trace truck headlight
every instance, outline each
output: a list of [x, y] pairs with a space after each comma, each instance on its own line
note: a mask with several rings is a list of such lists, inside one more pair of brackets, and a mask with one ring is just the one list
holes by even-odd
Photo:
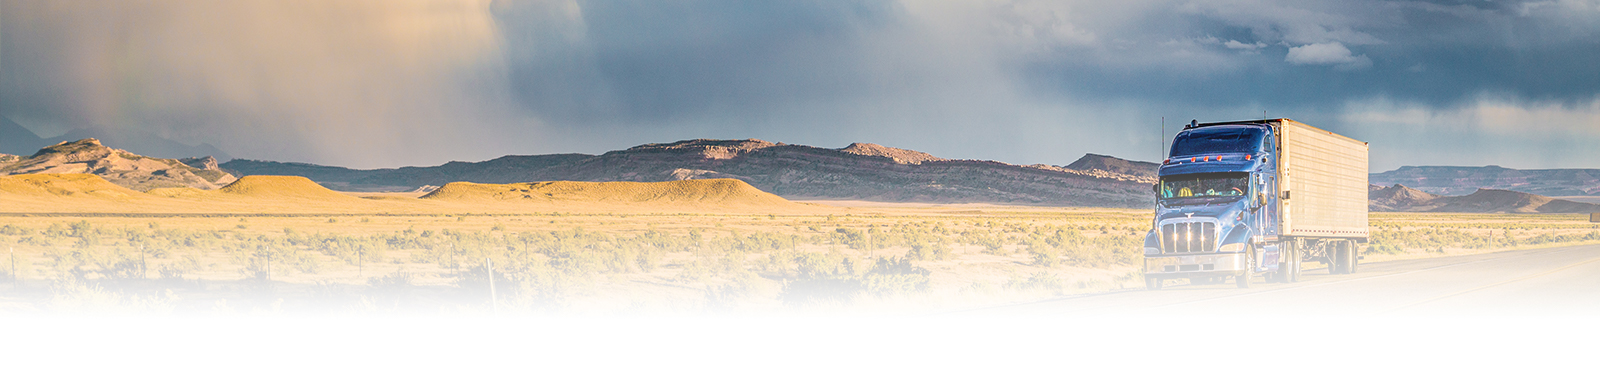
[[1232, 243], [1230, 244], [1225, 244], [1218, 248], [1218, 252], [1241, 252], [1245, 250], [1246, 243]]
[[1159, 255], [1161, 252], [1159, 248], [1148, 247], [1144, 247], [1144, 254], [1147, 255]]

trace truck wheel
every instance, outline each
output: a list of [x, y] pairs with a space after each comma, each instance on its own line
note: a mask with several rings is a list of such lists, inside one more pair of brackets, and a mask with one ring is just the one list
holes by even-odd
[[1285, 275], [1285, 283], [1293, 283], [1298, 282], [1299, 276], [1300, 276], [1302, 263], [1298, 256], [1291, 253], [1285, 255], [1288, 260], [1288, 264], [1290, 265], [1290, 272]]
[[1292, 248], [1287, 242], [1280, 242], [1280, 277], [1278, 281], [1282, 283], [1292, 283], [1298, 280], [1298, 263], [1295, 258]]
[[1158, 278], [1148, 277], [1146, 279], [1146, 284], [1147, 290], [1160, 290], [1163, 286], [1162, 280]]
[[1249, 288], [1250, 286], [1253, 272], [1256, 263], [1255, 248], [1249, 248], [1247, 252], [1246, 265], [1245, 269], [1242, 274], [1235, 277], [1236, 281], [1236, 286], [1239, 288]]

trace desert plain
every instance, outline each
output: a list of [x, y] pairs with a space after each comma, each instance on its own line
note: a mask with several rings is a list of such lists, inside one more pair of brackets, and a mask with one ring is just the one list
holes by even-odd
[[[120, 313], [198, 315], [317, 314], [350, 315], [545, 315], [868, 313], [910, 314], [944, 312], [1141, 287], [1142, 241], [1151, 219], [1149, 210], [972, 204], [930, 204], [784, 199], [730, 179], [642, 183], [548, 182], [498, 185], [453, 183], [428, 193], [339, 193], [298, 177], [246, 177], [219, 189], [164, 188], [139, 192], [113, 185], [94, 175], [0, 176], [0, 259], [0, 313]], [[1600, 226], [1579, 214], [1373, 213], [1371, 242], [1363, 248], [1364, 262], [1600, 242]]]

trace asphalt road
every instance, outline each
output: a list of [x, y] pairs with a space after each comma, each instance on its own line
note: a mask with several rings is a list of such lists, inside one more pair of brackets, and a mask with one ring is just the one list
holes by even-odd
[[1299, 283], [1267, 283], [1259, 276], [1250, 289], [1239, 289], [1230, 281], [1224, 284], [1190, 285], [1175, 280], [1159, 291], [1129, 290], [970, 311], [963, 313], [983, 315], [1098, 316], [1180, 315], [1185, 316], [1277, 315], [1292, 316], [1500, 316], [1531, 317], [1600, 316], [1600, 244], [1423, 259], [1364, 263], [1356, 274], [1330, 275], [1325, 268], [1306, 269]]

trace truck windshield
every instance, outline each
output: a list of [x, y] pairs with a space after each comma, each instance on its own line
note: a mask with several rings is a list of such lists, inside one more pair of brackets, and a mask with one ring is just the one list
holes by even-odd
[[1245, 194], [1249, 187], [1248, 173], [1240, 172], [1229, 172], [1225, 173], [1211, 173], [1180, 175], [1161, 177], [1158, 197], [1163, 200], [1170, 199], [1229, 196], [1241, 196]]
[[1170, 157], [1225, 153], [1252, 153], [1257, 151], [1265, 132], [1259, 128], [1249, 127], [1220, 127], [1218, 128], [1205, 128], [1186, 131], [1178, 134], [1173, 141]]

